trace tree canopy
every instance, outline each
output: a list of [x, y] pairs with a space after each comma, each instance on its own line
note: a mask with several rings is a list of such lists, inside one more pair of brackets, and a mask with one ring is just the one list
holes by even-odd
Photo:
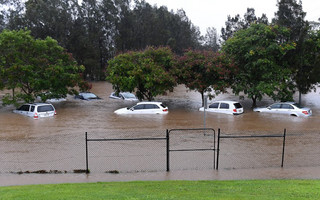
[[235, 80], [231, 87], [236, 95], [242, 92], [250, 98], [251, 98], [253, 102], [252, 106], [256, 107], [256, 101], [262, 99], [264, 95], [270, 96], [275, 100], [285, 100], [292, 99], [292, 88], [290, 80], [290, 70], [287, 69], [287, 63], [284, 57], [289, 50], [294, 49], [296, 44], [291, 42], [281, 41], [282, 38], [290, 34], [289, 30], [285, 28], [277, 26], [270, 26], [263, 24], [252, 24], [249, 28], [239, 31], [231, 38], [226, 41], [223, 47], [223, 51], [233, 58], [239, 68], [239, 70], [235, 77]]
[[155, 48], [149, 47], [142, 51], [133, 51], [126, 53], [120, 54], [112, 59], [108, 62], [107, 80], [111, 82], [115, 91], [118, 92], [123, 91], [127, 91], [131, 92], [136, 91], [137, 96], [140, 100], [145, 99], [151, 101], [155, 96], [166, 93], [168, 91], [172, 91], [174, 86], [176, 85], [176, 82], [170, 71], [174, 64], [174, 56], [172, 52], [169, 48], [165, 47]]
[[50, 97], [44, 93], [49, 93], [53, 96], [63, 96], [76, 93], [75, 87], [81, 86], [85, 85], [81, 77], [84, 67], [77, 65], [71, 54], [67, 53], [63, 48], [58, 45], [57, 41], [49, 37], [48, 36], [45, 40], [35, 39], [31, 36], [29, 31], [19, 30], [21, 31], [3, 31], [0, 35], [0, 81], [2, 88], [12, 89], [14, 91], [12, 95], [9, 95], [5, 98], [4, 103], [15, 103], [20, 100], [24, 100], [26, 102], [33, 102], [38, 95], [44, 98]]
[[178, 63], [176, 67], [176, 73], [178, 78], [178, 82], [185, 85], [187, 87], [192, 90], [198, 91], [201, 95], [202, 99], [202, 105], [204, 102], [204, 94], [213, 90], [215, 94], [218, 94], [225, 91], [230, 85], [232, 77], [236, 70], [236, 68], [232, 62], [233, 61], [224, 54], [211, 51], [199, 51], [189, 50], [182, 56], [178, 58]]

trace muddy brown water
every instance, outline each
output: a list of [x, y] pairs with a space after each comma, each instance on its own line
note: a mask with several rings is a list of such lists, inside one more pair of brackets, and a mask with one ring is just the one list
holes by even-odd
[[[201, 105], [201, 97], [199, 93], [187, 90], [184, 86], [178, 86], [173, 93], [158, 97], [155, 100], [164, 102], [169, 108], [168, 115], [128, 116], [117, 115], [113, 113], [116, 109], [134, 105], [134, 103], [120, 100], [110, 99], [109, 96], [112, 91], [112, 85], [106, 82], [93, 82], [92, 92], [100, 96], [103, 100], [95, 101], [86, 101], [76, 100], [69, 96], [65, 102], [54, 103], [58, 114], [53, 118], [35, 120], [31, 118], [12, 113], [13, 106], [0, 107], [0, 179], [4, 181], [4, 177], [13, 182], [17, 179], [12, 175], [8, 176], [7, 172], [14, 172], [45, 168], [49, 165], [50, 169], [65, 170], [84, 168], [84, 133], [108, 137], [121, 137], [121, 134], [129, 135], [133, 137], [142, 137], [150, 135], [165, 136], [166, 129], [197, 128], [204, 128], [204, 113], [197, 110]], [[247, 99], [239, 100], [238, 96], [227, 94], [218, 95], [215, 100], [238, 100], [244, 105], [245, 113], [238, 116], [222, 114], [206, 113], [205, 127], [216, 129], [220, 128], [222, 133], [227, 134], [277, 133], [282, 133], [284, 128], [296, 134], [304, 130], [316, 132], [319, 128], [320, 110], [318, 91], [303, 95], [303, 104], [313, 109], [313, 116], [307, 118], [255, 113], [250, 110], [251, 101]], [[179, 171], [179, 175], [173, 174], [160, 175], [161, 179], [173, 177], [182, 179], [189, 176]], [[257, 104], [261, 107], [273, 102], [267, 98]], [[155, 149], [152, 143], [146, 145], [147, 151]], [[43, 157], [39, 161], [29, 163], [34, 157]], [[308, 144], [313, 148], [318, 146], [318, 140], [313, 140], [315, 144]], [[70, 182], [73, 176], [69, 174], [66, 178], [66, 182]], [[268, 147], [275, 143], [271, 141], [262, 145]], [[243, 151], [252, 151], [249, 144]], [[141, 150], [142, 143], [137, 145], [137, 151]], [[223, 173], [214, 175], [218, 180]], [[129, 150], [131, 155], [136, 153]], [[65, 163], [61, 167], [58, 163]], [[213, 177], [211, 172], [208, 178]], [[195, 154], [194, 157], [203, 156]], [[241, 177], [234, 175], [235, 179]], [[5, 93], [1, 92], [0, 98]], [[231, 141], [230, 145], [235, 145]], [[126, 179], [122, 177], [118, 180]], [[131, 162], [140, 162], [134, 160]], [[159, 148], [163, 147], [162, 143]]]

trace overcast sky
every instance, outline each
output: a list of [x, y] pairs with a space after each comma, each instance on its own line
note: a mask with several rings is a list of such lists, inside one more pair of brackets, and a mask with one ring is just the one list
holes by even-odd
[[[274, 18], [274, 14], [277, 10], [277, 0], [144, 0], [152, 5], [156, 5], [159, 7], [163, 5], [167, 6], [168, 10], [172, 10], [175, 12], [179, 9], [183, 9], [186, 13], [186, 14], [193, 24], [199, 27], [202, 34], [205, 35], [207, 27], [213, 27], [217, 29], [218, 34], [220, 34], [221, 28], [224, 27], [228, 14], [232, 17], [239, 13], [242, 18], [246, 12], [247, 8], [254, 8], [257, 17], [261, 17], [262, 13], [265, 13], [270, 21]], [[305, 20], [316, 21], [320, 18], [320, 0], [302, 0], [303, 11], [307, 13]]]

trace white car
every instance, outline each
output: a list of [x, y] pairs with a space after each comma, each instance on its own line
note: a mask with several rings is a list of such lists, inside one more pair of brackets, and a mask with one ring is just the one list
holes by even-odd
[[109, 97], [109, 98], [118, 99], [126, 100], [131, 101], [138, 101], [137, 97], [133, 94], [128, 92], [121, 92], [117, 94], [116, 92], [112, 92], [110, 96]]
[[167, 107], [160, 102], [141, 102], [136, 105], [130, 108], [122, 108], [115, 111], [114, 112], [114, 113], [119, 114], [167, 114], [168, 112], [168, 107]]
[[311, 116], [312, 114], [312, 110], [309, 108], [302, 107], [298, 104], [294, 102], [281, 102], [279, 103], [275, 103], [267, 107], [261, 107], [253, 109], [253, 111], [258, 112], [273, 113], [280, 114], [284, 114], [292, 116]]
[[[221, 113], [237, 115], [242, 114], [244, 110], [243, 109], [242, 105], [238, 102], [234, 101], [215, 101], [207, 108], [206, 109], [207, 112]], [[204, 111], [204, 107], [202, 107], [198, 110], [200, 111]]]
[[56, 115], [56, 111], [53, 105], [49, 103], [34, 103], [32, 104], [25, 104], [12, 112], [16, 113], [27, 116], [32, 117], [35, 119], [41, 118], [44, 117], [54, 117], [52, 116]]

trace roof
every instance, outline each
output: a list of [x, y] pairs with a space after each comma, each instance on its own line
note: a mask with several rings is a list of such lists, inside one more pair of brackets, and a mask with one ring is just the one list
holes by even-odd
[[238, 103], [240, 102], [229, 100], [221, 100], [212, 102], [213, 103]]
[[140, 103], [136, 103], [139, 104], [162, 104], [162, 102], [138, 102]]

